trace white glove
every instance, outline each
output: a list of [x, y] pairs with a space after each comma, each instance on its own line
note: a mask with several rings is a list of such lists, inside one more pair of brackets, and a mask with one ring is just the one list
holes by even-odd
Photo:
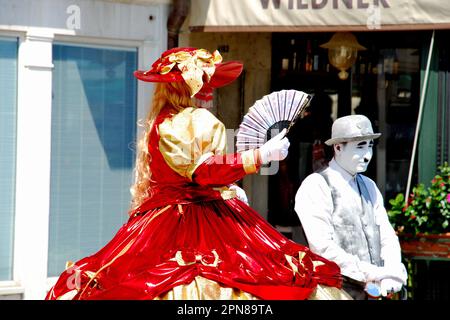
[[389, 278], [403, 284], [406, 284], [407, 275], [405, 267], [402, 263], [400, 263], [393, 265], [389, 266], [379, 267], [373, 266], [370, 271], [366, 273], [366, 281], [374, 281], [381, 282], [384, 278]]
[[228, 187], [230, 190], [234, 190], [236, 193], [237, 198], [244, 202], [248, 205], [248, 200], [246, 194], [244, 190], [238, 186], [233, 184]]
[[261, 158], [262, 164], [267, 164], [272, 161], [278, 161], [282, 160], [286, 158], [288, 154], [288, 149], [290, 144], [288, 139], [285, 135], [287, 130], [283, 129], [279, 134], [272, 138], [262, 145], [259, 149], [260, 156]]
[[380, 285], [381, 289], [381, 295], [385, 297], [389, 294], [392, 293], [398, 292], [402, 289], [403, 283], [390, 278], [386, 278], [382, 280]]

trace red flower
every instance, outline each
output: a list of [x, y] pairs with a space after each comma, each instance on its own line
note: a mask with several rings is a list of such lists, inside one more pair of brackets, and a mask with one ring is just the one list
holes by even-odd
[[416, 219], [416, 216], [415, 215], [411, 215], [410, 218], [412, 220]]
[[449, 204], [450, 202], [450, 193], [448, 194], [447, 195], [446, 199]]
[[408, 199], [407, 205], [406, 205], [407, 207], [410, 203], [411, 205], [411, 203], [414, 199], [414, 194], [411, 194], [409, 198]]

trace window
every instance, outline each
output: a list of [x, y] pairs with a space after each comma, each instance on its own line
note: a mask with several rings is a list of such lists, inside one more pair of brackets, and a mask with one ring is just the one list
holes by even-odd
[[137, 88], [133, 72], [137, 67], [137, 50], [69, 45], [60, 43], [53, 46], [53, 61], [54, 65], [53, 80], [51, 178], [49, 249], [48, 276], [58, 276], [64, 269], [67, 260], [75, 261], [96, 252], [108, 242], [127, 218], [127, 212], [130, 202], [130, 191], [135, 155], [133, 144], [136, 136]]
[[15, 186], [16, 139], [16, 114], [17, 76], [17, 59], [18, 43], [17, 39], [0, 38], [0, 280], [12, 280], [14, 214]]

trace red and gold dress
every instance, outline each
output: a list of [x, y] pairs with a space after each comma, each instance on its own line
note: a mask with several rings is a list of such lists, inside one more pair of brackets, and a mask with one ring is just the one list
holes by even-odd
[[235, 196], [235, 191], [229, 190], [227, 186], [258, 170], [253, 151], [226, 155], [226, 135], [224, 125], [207, 110], [199, 108], [186, 108], [178, 112], [164, 109], [156, 119], [149, 140], [153, 189], [153, 195], [138, 207], [109, 243], [96, 253], [69, 266], [48, 293], [46, 299], [268, 299], [345, 299], [349, 297], [340, 289], [342, 280], [338, 265], [312, 253], [309, 249], [286, 238], [277, 231], [255, 211]]

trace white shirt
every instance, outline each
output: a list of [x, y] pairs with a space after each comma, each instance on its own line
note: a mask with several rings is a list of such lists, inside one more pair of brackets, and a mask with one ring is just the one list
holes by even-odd
[[[338, 264], [342, 274], [359, 281], [367, 282], [368, 275], [377, 267], [369, 263], [361, 261], [357, 256], [345, 252], [334, 240], [335, 236], [332, 223], [333, 203], [330, 189], [324, 178], [319, 173], [312, 173], [303, 181], [295, 197], [295, 210], [301, 222], [311, 250], [315, 253]], [[381, 250], [381, 257], [385, 266], [394, 265], [401, 263], [401, 251], [398, 238], [388, 219], [382, 196], [374, 181], [367, 177], [361, 175], [374, 205], [375, 221], [380, 226]], [[361, 200], [355, 178], [346, 171], [333, 159], [329, 164], [329, 183], [339, 189], [344, 198], [344, 206], [361, 206]]]

